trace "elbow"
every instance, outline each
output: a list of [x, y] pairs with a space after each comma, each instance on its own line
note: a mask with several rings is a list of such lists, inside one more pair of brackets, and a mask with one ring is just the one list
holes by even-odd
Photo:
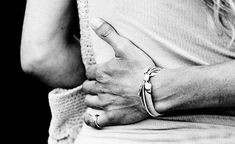
[[28, 74], [38, 73], [35, 71], [38, 70], [39, 65], [37, 61], [36, 63], [36, 60], [27, 60], [29, 59], [25, 60], [24, 58], [22, 59], [21, 57], [21, 68], [23, 71], [24, 72]]
[[26, 58], [21, 56], [21, 68], [23, 71], [24, 72], [28, 74], [33, 74], [38, 73], [42, 70], [40, 70], [42, 67], [43, 59], [37, 58]]
[[48, 68], [48, 62], [50, 61], [50, 57], [52, 57], [52, 55], [55, 49], [55, 44], [54, 39], [50, 38], [49, 38], [46, 36], [42, 38], [37, 36], [36, 37], [31, 35], [27, 33], [22, 33], [22, 37], [20, 51], [20, 61], [22, 70], [26, 73], [39, 73], [47, 68]]
[[22, 70], [26, 73], [30, 74], [39, 73], [46, 63], [46, 62], [48, 58], [45, 57], [47, 57], [46, 54], [38, 51], [32, 51], [38, 46], [31, 46], [24, 44], [21, 45], [20, 61]]

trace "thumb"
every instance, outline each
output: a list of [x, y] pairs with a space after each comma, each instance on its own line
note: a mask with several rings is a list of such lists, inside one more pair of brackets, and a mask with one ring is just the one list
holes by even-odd
[[91, 26], [92, 28], [98, 36], [109, 44], [110, 44], [113, 49], [114, 49], [115, 55], [117, 57], [127, 58], [127, 48], [131, 48], [132, 44], [129, 40], [125, 38], [120, 36], [114, 28], [108, 23], [102, 19], [98, 18], [95, 18], [91, 19]]

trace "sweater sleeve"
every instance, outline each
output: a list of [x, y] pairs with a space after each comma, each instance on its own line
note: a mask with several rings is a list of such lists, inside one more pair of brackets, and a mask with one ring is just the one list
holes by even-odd
[[[72, 89], [60, 89], [62, 88], [55, 89], [49, 93], [49, 103], [51, 110], [51, 115], [52, 117], [49, 129], [49, 133], [48, 144], [73, 144], [82, 127], [83, 123], [83, 119], [82, 117], [85, 111], [86, 111], [86, 107], [84, 103], [85, 95], [82, 91], [80, 86]], [[88, 7], [88, 0], [77, 0], [77, 4], [79, 17], [80, 31], [81, 36], [80, 39], [82, 58], [84, 64], [86, 68], [92, 65], [96, 64], [95, 57], [90, 37], [90, 31], [91, 31], [89, 22]]]
[[83, 123], [82, 116], [86, 109], [86, 107], [84, 103], [84, 98], [85, 98], [84, 94], [81, 90], [81, 86], [75, 87], [77, 88], [67, 90], [63, 89], [55, 89], [49, 93], [49, 104], [51, 109], [51, 113], [52, 117], [49, 130], [49, 136], [48, 143], [51, 144], [73, 144], [81, 128]]

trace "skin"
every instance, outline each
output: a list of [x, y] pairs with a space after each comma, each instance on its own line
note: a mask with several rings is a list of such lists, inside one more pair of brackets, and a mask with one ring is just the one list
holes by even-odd
[[74, 22], [77, 17], [76, 0], [28, 0], [27, 2], [24, 21], [22, 36], [21, 49], [21, 61], [22, 69], [27, 73], [31, 74], [35, 76], [52, 87], [63, 87], [65, 88], [74, 87], [82, 83], [85, 79], [85, 71], [84, 66], [82, 62], [81, 55], [79, 40], [74, 36], [74, 26], [79, 24]]
[[[113, 125], [130, 124], [146, 119], [148, 116], [144, 110], [139, 98], [138, 93], [143, 77], [144, 70], [153, 66], [148, 57], [146, 57], [144, 53], [139, 52], [137, 47], [131, 42], [116, 33], [116, 31], [104, 21], [102, 25], [97, 26], [98, 28], [94, 29], [98, 36], [111, 45], [116, 53], [116, 57], [105, 63], [90, 67], [87, 71], [87, 76], [89, 80], [83, 83], [83, 90], [91, 94], [86, 97], [86, 104], [92, 108], [105, 110], [98, 118], [97, 123], [102, 127]], [[161, 114], [184, 110], [208, 108], [214, 109], [229, 108], [233, 111], [235, 111], [235, 61], [233, 60], [228, 62], [207, 66], [198, 66], [184, 67], [176, 69], [162, 69], [156, 76], [151, 78], [153, 100], [156, 111]], [[93, 117], [88, 114], [85, 117], [85, 122], [92, 127], [96, 128]]]
[[[105, 63], [88, 68], [86, 72], [88, 80], [84, 82], [85, 78], [85, 70], [82, 62], [79, 41], [74, 35], [73, 28], [75, 23], [74, 20], [77, 15], [76, 10], [76, 3], [72, 0], [28, 0], [26, 8], [22, 37], [21, 54], [21, 63], [24, 71], [37, 77], [52, 87], [73, 87], [83, 83], [83, 90], [88, 93], [86, 100], [86, 104], [90, 107], [104, 110], [104, 113], [98, 117], [98, 124], [103, 127], [111, 125], [129, 124], [144, 120], [149, 117], [141, 103], [140, 99], [137, 95], [143, 76], [144, 70], [154, 65], [150, 58], [130, 41], [123, 37], [117, 34], [113, 28], [102, 20], [95, 21], [101, 21], [101, 25], [93, 22], [93, 28], [97, 35], [112, 46], [116, 54], [116, 57]], [[162, 69], [155, 77], [151, 78], [154, 101], [156, 110], [160, 113], [173, 112], [177, 110], [185, 110], [199, 108], [212, 108], [235, 107], [235, 60], [229, 62], [208, 66], [197, 66], [175, 69]], [[84, 118], [85, 122], [90, 126], [95, 127], [93, 118], [90, 114], [86, 114]]]

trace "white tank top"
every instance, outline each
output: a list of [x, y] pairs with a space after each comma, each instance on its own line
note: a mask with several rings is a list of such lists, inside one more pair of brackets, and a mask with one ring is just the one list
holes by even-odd
[[[81, 43], [84, 60], [86, 65], [93, 63], [92, 59], [86, 60], [87, 57], [95, 55], [95, 62], [100, 63], [105, 62], [113, 57], [114, 53], [111, 47], [97, 36], [91, 29], [89, 25], [89, 19], [93, 17], [98, 17], [102, 18], [112, 25], [121, 35], [126, 37], [149, 55], [157, 65], [167, 68], [175, 68], [192, 65], [206, 65], [224, 62], [235, 58], [235, 47], [234, 43], [230, 48], [225, 47], [229, 44], [230, 40], [226, 35], [222, 35], [220, 30], [215, 28], [212, 15], [210, 11], [205, 5], [202, 0], [78, 0], [78, 5], [81, 30]], [[99, 131], [84, 125], [76, 140], [76, 144], [89, 144], [93, 143], [98, 144], [149, 144], [157, 142], [162, 143], [179, 143], [191, 143], [196, 140], [200, 143], [212, 143], [221, 142], [234, 142], [235, 132], [234, 127], [224, 127], [224, 126], [182, 122], [174, 122], [149, 119], [139, 123], [123, 126], [109, 127], [104, 130]], [[99, 112], [90, 109], [89, 112], [95, 114]], [[226, 133], [231, 137], [225, 138]]]
[[[202, 0], [89, 0], [88, 2], [89, 14], [89, 18], [98, 17], [102, 18], [108, 22], [122, 35], [129, 39], [143, 50], [154, 60], [157, 65], [168, 68], [175, 68], [187, 65], [205, 65], [223, 62], [235, 58], [235, 44], [229, 48], [225, 47], [229, 44], [230, 40], [226, 35], [221, 35], [221, 32], [215, 27], [212, 16], [209, 9], [207, 8]], [[101, 40], [91, 31], [91, 37], [97, 63], [105, 61], [112, 56], [113, 52], [111, 47]]]

